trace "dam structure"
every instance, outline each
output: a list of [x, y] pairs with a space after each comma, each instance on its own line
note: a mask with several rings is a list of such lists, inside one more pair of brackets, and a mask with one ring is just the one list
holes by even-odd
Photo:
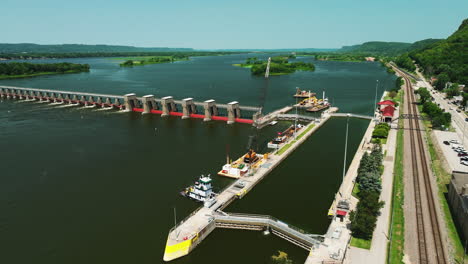
[[[153, 95], [147, 95], [140, 97], [133, 93], [122, 95], [103, 94], [72, 91], [66, 91], [8, 86], [0, 86], [0, 98], [8, 98], [31, 101], [41, 101], [45, 102], [69, 104], [79, 106], [97, 107], [122, 110], [129, 112], [139, 112], [143, 114], [158, 114], [162, 116], [180, 116], [182, 119], [193, 118], [203, 119], [205, 121], [224, 121], [229, 124], [238, 123], [254, 124], [257, 118], [261, 116], [259, 107], [251, 106], [244, 106], [235, 101], [225, 104], [220, 104], [212, 99], [204, 101], [196, 101], [192, 98], [186, 98], [182, 100], [176, 100], [171, 96], [166, 96], [161, 98], [157, 98]], [[241, 113], [246, 117], [242, 117]]]

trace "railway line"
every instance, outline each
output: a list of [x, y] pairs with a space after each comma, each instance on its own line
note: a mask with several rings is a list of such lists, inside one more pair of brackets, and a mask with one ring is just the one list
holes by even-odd
[[[437, 212], [433, 189], [431, 183], [429, 168], [421, 130], [420, 122], [418, 118], [411, 118], [408, 120], [409, 126], [409, 136], [411, 155], [412, 179], [414, 190], [417, 242], [417, 246], [419, 263], [434, 263], [443, 264], [448, 263], [447, 260]], [[407, 113], [411, 116], [417, 116], [418, 114], [414, 92], [410, 79], [405, 73], [396, 68], [395, 69], [405, 81], [405, 88]]]

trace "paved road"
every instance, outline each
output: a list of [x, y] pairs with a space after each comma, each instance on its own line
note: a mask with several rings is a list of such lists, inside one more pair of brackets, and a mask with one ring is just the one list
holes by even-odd
[[420, 87], [426, 87], [431, 93], [435, 100], [435, 103], [440, 104], [440, 107], [446, 111], [452, 114], [452, 126], [454, 127], [466, 149], [468, 149], [468, 122], [466, 121], [467, 115], [463, 112], [458, 113], [455, 106], [448, 103], [448, 100], [444, 99], [444, 94], [437, 91], [430, 85], [422, 75], [418, 71], [418, 76], [423, 80], [416, 83]]

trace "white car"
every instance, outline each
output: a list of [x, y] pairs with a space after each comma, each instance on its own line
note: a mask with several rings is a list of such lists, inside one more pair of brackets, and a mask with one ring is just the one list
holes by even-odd
[[468, 166], [468, 161], [462, 160], [461, 159], [460, 164], [467, 166]]
[[458, 140], [453, 139], [448, 141], [451, 143], [454, 144], [459, 144]]

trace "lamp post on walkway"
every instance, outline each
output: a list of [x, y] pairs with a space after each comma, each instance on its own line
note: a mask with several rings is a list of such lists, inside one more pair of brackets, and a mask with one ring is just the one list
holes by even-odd
[[377, 93], [379, 81], [377, 78], [376, 82], [375, 95], [375, 97], [373, 109], [373, 114], [375, 120], [376, 117], [376, 113], [377, 97]]
[[348, 135], [349, 119], [350, 115], [349, 113], [347, 114], [346, 129], [345, 143], [344, 156], [343, 170], [343, 174], [342, 178], [343, 182], [346, 174], [346, 167], [347, 149], [348, 139]]

